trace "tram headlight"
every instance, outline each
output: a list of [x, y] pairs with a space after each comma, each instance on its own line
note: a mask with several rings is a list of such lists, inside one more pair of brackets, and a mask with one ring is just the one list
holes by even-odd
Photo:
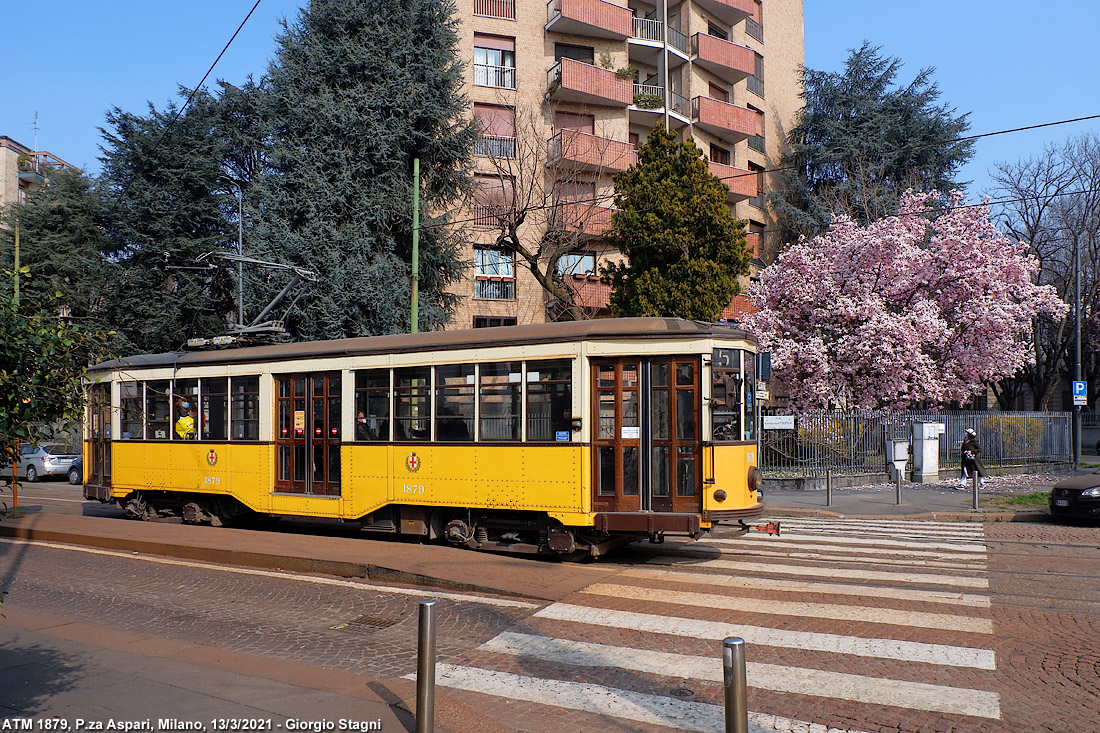
[[718, 489], [714, 492], [713, 497], [715, 501], [720, 503], [726, 500], [727, 496], [727, 492], [722, 489]]
[[756, 491], [761, 486], [762, 480], [762, 474], [758, 467], [753, 465], [749, 467], [747, 477], [748, 488], [752, 491]]

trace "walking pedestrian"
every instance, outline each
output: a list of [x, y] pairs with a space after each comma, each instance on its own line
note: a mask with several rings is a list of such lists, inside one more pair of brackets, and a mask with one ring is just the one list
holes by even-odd
[[973, 428], [968, 428], [960, 448], [961, 456], [961, 474], [958, 487], [961, 491], [966, 489], [967, 479], [977, 475], [980, 481], [979, 488], [984, 488], [984, 479], [986, 472], [984, 465], [981, 460], [981, 449], [976, 432]]

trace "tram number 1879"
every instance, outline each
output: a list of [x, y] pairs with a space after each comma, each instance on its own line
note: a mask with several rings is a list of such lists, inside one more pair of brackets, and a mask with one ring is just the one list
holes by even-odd
[[403, 484], [403, 494], [425, 494], [425, 489], [423, 485], [417, 485]]

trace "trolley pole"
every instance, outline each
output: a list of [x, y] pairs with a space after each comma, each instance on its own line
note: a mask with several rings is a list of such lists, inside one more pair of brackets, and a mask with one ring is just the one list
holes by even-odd
[[419, 601], [419, 623], [417, 681], [416, 733], [433, 733], [434, 729], [435, 678], [436, 668], [435, 627], [435, 601]]
[[725, 733], [748, 733], [748, 716], [747, 691], [745, 641], [738, 637], [730, 637], [723, 640], [723, 661], [725, 704]]

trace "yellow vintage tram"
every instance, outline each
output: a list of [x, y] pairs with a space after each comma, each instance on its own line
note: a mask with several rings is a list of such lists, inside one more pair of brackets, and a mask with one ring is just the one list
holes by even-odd
[[755, 344], [747, 334], [725, 326], [669, 319], [602, 320], [388, 336], [137, 356], [90, 367], [85, 444], [85, 497], [118, 505], [135, 519], [178, 517], [184, 522], [220, 525], [255, 517], [303, 516], [356, 522], [363, 530], [442, 540], [476, 549], [551, 554], [572, 558], [598, 555], [623, 542], [672, 534], [698, 537], [723, 521], [743, 529], [764, 511], [758, 490]]

